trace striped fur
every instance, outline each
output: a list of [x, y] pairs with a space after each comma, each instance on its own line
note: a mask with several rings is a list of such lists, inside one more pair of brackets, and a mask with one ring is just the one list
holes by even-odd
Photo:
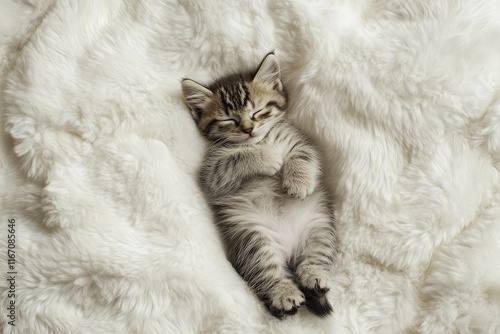
[[333, 311], [326, 297], [329, 272], [336, 256], [336, 238], [328, 196], [321, 182], [321, 170], [318, 154], [310, 140], [289, 123], [285, 117], [287, 100], [281, 81], [278, 63], [274, 55], [268, 54], [255, 74], [239, 74], [224, 78], [207, 87], [185, 78], [182, 83], [185, 99], [200, 130], [212, 142], [200, 173], [200, 182], [214, 209], [217, 225], [225, 243], [227, 255], [236, 270], [263, 301], [274, 316], [281, 318], [295, 313], [304, 304], [317, 316], [326, 316]]

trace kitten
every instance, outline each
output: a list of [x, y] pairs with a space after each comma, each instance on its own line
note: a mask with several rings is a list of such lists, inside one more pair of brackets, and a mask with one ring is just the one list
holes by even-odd
[[282, 85], [279, 64], [273, 53], [265, 57], [256, 72], [232, 75], [218, 80], [206, 87], [188, 79], [182, 80], [182, 88], [185, 100], [200, 130], [211, 143], [200, 173], [200, 182], [214, 210], [216, 223], [225, 244], [227, 256], [236, 270], [263, 301], [273, 315], [279, 318], [295, 314], [304, 303], [310, 311], [319, 316], [326, 316], [332, 312], [332, 308], [325, 295], [329, 289], [328, 283], [329, 271], [336, 257], [336, 237], [328, 195], [320, 183], [321, 169], [317, 151], [308, 138], [286, 120], [287, 96]]

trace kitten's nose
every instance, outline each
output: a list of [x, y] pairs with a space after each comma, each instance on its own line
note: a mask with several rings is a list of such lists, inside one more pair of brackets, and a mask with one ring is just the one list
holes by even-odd
[[248, 127], [250, 128], [246, 128], [242, 129], [242, 131], [248, 134], [251, 134], [253, 130], [253, 127]]

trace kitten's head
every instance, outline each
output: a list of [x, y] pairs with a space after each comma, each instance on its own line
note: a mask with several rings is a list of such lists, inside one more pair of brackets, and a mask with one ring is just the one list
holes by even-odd
[[185, 100], [201, 132], [210, 140], [246, 144], [254, 144], [262, 140], [275, 123], [284, 116], [287, 103], [287, 97], [282, 85], [279, 64], [273, 53], [266, 56], [257, 70], [253, 73], [232, 75], [218, 80], [206, 87], [190, 79], [183, 79], [182, 88]]

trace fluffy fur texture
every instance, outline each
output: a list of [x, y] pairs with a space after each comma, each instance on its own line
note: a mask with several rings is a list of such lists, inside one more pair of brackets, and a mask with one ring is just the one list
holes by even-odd
[[274, 316], [280, 318], [297, 313], [298, 309], [304, 304], [315, 314], [322, 317], [331, 314], [332, 308], [326, 296], [330, 288], [328, 282], [336, 254], [336, 238], [330, 201], [322, 180], [319, 156], [311, 141], [290, 124], [286, 117], [287, 97], [282, 85], [279, 64], [274, 54], [268, 54], [252, 75], [238, 74], [219, 79], [207, 88], [189, 79], [182, 80], [184, 97], [200, 130], [211, 142], [200, 171], [201, 184], [215, 213], [215, 221], [226, 247], [227, 256], [237, 271], [264, 302]]
[[[500, 4], [497, 0], [389, 1], [184, 1], [15, 1], [2, 0], [0, 13], [2, 73], [1, 98], [2, 127], [1, 220], [17, 219], [17, 328], [6, 325], [6, 316], [0, 317], [3, 333], [359, 333], [500, 333], [500, 205], [498, 172], [500, 165]], [[337, 263], [330, 280], [329, 299], [336, 313], [324, 320], [302, 312], [281, 322], [271, 316], [227, 262], [208, 206], [195, 180], [206, 147], [182, 100], [180, 80], [190, 76], [206, 83], [234, 69], [251, 68], [270, 50], [276, 50], [289, 96], [290, 119], [319, 144], [326, 176], [334, 198], [339, 246]], [[0, 229], [0, 261], [5, 275], [7, 229]], [[7, 281], [0, 280], [0, 303], [5, 310]]]

